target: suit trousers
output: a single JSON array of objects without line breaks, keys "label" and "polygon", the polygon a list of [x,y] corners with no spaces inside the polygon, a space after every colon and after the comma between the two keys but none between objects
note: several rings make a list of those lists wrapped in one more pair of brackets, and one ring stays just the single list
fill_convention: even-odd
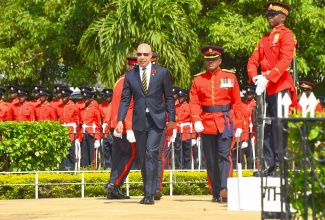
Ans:
[{"label": "suit trousers", "polygon": [[165,161],[165,156],[164,152],[166,143],[166,132],[163,132],[159,145],[158,163],[158,171],[157,186],[157,190],[162,190],[162,184],[164,176],[164,171],[165,165],[166,159]]},{"label": "suit trousers", "polygon": [[[125,180],[131,169],[136,155],[136,150],[135,143],[129,143],[129,142],[126,137],[126,134],[122,134],[122,139],[114,136],[113,144],[112,149],[112,164],[111,169],[110,178],[109,182],[114,184],[119,187],[123,185]],[[113,134],[114,129],[110,132]]]},{"label": "suit trousers", "polygon": [[[271,167],[278,166],[279,160],[278,156],[279,148],[279,129],[277,117],[278,117],[277,111],[278,107],[277,101],[278,97],[278,93],[271,95],[266,95],[266,100],[267,106],[266,113],[266,117],[270,117],[274,119],[270,121],[266,121],[264,128],[264,140],[263,142],[265,163],[266,167]],[[281,92],[282,96],[287,93],[288,93],[288,90],[285,90]],[[288,141],[287,140],[287,137],[283,138],[284,142]],[[283,125],[286,127],[287,123]],[[281,132],[284,133],[286,132]]]},{"label": "suit trousers", "polygon": [[144,194],[155,194],[157,186],[158,172],[158,163],[159,145],[164,129],[159,129],[149,114],[147,114],[146,119],[146,129],[143,131],[134,131],[135,136],[136,140],[136,145],[141,171],[144,187]]},{"label": "suit trousers", "polygon": [[227,180],[229,172],[230,166],[229,156],[232,142],[232,138],[222,138],[222,133],[218,133],[217,135],[207,134],[202,134],[203,149],[206,160],[207,173],[209,185],[211,186],[211,191],[212,195],[216,196],[220,196],[220,191],[227,188]]},{"label": "suit trousers", "polygon": [[82,167],[86,167],[90,165],[94,162],[94,141],[95,141],[93,136],[92,136],[87,132],[85,132],[83,138],[82,142],[81,143],[81,157],[82,155],[81,161],[81,165]]}]

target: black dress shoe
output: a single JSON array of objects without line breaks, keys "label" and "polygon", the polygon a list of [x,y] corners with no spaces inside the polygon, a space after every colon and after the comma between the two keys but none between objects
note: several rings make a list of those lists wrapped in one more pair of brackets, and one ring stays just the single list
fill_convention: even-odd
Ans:
[{"label": "black dress shoe", "polygon": [[145,199],[146,197],[145,196],[140,200],[140,204],[144,204]]},{"label": "black dress shoe", "polygon": [[214,196],[213,195],[212,202],[217,202],[221,203],[222,201],[222,197],[221,197],[218,195]]},{"label": "black dress shoe", "polygon": [[108,192],[109,193],[111,193],[118,197],[121,197],[119,196],[118,187],[112,183],[108,183],[105,188]]},{"label": "black dress shoe", "polygon": [[130,196],[128,196],[122,193],[119,188],[117,188],[118,196],[120,199],[130,199]]},{"label": "black dress shoe", "polygon": [[269,176],[273,171],[275,167],[268,167],[263,170],[261,171],[263,172],[258,171],[254,172],[253,175],[254,177]]},{"label": "black dress shoe", "polygon": [[153,205],[154,203],[154,195],[149,194],[151,195],[146,195],[144,199],[144,203],[142,204]]},{"label": "black dress shoe", "polygon": [[112,193],[108,192],[107,197],[107,199],[113,200],[114,199],[119,199],[121,198],[117,196]]},{"label": "black dress shoe", "polygon": [[157,190],[154,196],[154,200],[160,200],[162,196],[162,192],[159,190]]}]

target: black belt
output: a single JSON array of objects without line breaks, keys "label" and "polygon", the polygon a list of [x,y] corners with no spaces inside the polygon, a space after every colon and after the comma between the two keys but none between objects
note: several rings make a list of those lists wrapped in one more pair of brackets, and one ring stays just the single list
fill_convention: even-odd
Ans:
[{"label": "black belt", "polygon": [[231,108],[231,104],[226,104],[228,105],[212,106],[202,106],[203,113],[204,112],[228,112]]}]

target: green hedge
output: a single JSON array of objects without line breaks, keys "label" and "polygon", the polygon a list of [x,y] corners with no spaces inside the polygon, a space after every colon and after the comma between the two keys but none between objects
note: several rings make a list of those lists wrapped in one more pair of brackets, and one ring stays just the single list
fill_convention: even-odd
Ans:
[{"label": "green hedge", "polygon": [[[81,197],[81,187],[82,173],[38,173],[39,194],[39,198],[70,198]],[[35,174],[21,174],[3,173],[0,177],[0,199],[20,199],[35,198]],[[173,181],[178,182],[173,185],[173,195],[205,195],[209,194],[209,190],[206,179],[206,171],[191,171],[187,172],[175,172],[173,175]],[[105,185],[108,181],[110,176],[110,172],[85,172],[84,175],[85,188],[84,193],[84,197],[103,197],[107,194],[104,188]],[[129,177],[129,190],[131,196],[139,196],[143,194],[143,186],[140,172],[130,172]],[[170,179],[169,172],[165,172],[163,187],[163,194],[169,194],[170,188]],[[242,176],[252,176],[252,171],[244,171]],[[121,189],[125,192],[125,184]],[[16,185],[5,185],[7,184],[18,184]]]},{"label": "green hedge", "polygon": [[0,155],[1,159],[0,164],[0,171],[41,171],[58,170],[59,168],[57,165],[62,163],[62,158],[66,157],[70,145],[69,130],[58,122],[44,121],[38,122],[0,122]]}]

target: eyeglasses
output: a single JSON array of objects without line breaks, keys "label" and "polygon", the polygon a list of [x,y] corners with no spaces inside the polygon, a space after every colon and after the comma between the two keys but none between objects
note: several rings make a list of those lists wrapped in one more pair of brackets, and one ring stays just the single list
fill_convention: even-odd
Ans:
[{"label": "eyeglasses", "polygon": [[137,56],[142,56],[142,55],[147,57],[148,55],[149,57],[150,53],[136,53]]}]

